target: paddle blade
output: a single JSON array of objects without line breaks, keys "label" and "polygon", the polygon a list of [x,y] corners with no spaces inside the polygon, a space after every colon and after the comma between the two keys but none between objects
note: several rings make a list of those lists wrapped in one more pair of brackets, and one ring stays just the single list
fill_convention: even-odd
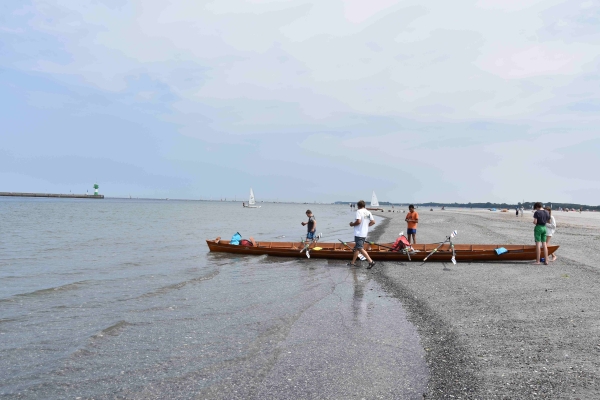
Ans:
[{"label": "paddle blade", "polygon": [[457,230],[455,230],[451,233],[450,237],[452,238],[456,237],[458,233]]},{"label": "paddle blade", "polygon": [[307,258],[311,259],[310,258],[310,254],[308,250],[306,253]]},{"label": "paddle blade", "polygon": [[454,256],[451,258],[451,262],[455,265],[457,264],[455,257]]}]

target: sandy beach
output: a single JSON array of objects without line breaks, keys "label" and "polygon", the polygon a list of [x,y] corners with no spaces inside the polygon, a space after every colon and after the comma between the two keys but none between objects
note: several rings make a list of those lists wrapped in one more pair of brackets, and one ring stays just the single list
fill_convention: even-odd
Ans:
[{"label": "sandy beach", "polygon": [[[370,272],[391,296],[399,298],[408,312],[410,321],[417,327],[431,372],[426,398],[441,399],[453,398],[486,399],[600,399],[600,263],[600,213],[554,212],[558,228],[551,242],[561,246],[557,253],[558,259],[548,265],[532,265],[533,262],[461,263],[457,265],[436,263],[381,263]],[[417,243],[441,242],[453,229],[459,231],[454,243],[533,244],[532,212],[526,211],[524,217],[516,217],[513,209],[505,213],[482,210],[448,209],[419,209],[420,221],[417,233]],[[370,240],[389,242],[395,240],[399,232],[407,230],[403,213],[378,212],[387,218],[374,233]]]}]

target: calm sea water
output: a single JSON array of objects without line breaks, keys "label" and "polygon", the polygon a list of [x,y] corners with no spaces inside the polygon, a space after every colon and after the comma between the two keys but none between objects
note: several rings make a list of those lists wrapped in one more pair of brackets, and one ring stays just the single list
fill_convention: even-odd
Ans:
[{"label": "calm sea water", "polygon": [[[204,239],[220,236],[230,238],[236,231],[259,240],[299,240],[305,233],[304,222],[307,205],[265,203],[261,209],[243,209],[240,203],[129,200],[85,200],[0,198],[0,397],[17,398],[344,398],[376,395],[400,398],[418,398],[424,391],[428,373],[415,329],[409,324],[399,301],[384,294],[365,269],[351,269],[340,261],[289,259],[209,253]],[[322,241],[352,240],[349,206],[309,205],[318,219],[318,231],[324,234]]]}]

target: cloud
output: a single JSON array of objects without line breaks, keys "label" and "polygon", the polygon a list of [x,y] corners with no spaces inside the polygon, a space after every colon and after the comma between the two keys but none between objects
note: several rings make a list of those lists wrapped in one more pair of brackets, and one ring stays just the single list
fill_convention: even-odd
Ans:
[{"label": "cloud", "polygon": [[[186,176],[179,184],[193,186],[202,179],[200,169],[213,162],[231,179],[245,167],[237,161],[251,162],[260,177],[277,165],[276,176],[291,176],[306,161],[330,175],[345,172],[367,178],[377,171],[376,183],[387,188],[379,196],[400,196],[405,192],[393,181],[397,175],[420,176],[438,182],[439,186],[417,185],[412,201],[468,198],[508,200],[509,183],[500,190],[490,190],[499,182],[537,165],[522,148],[533,146],[549,132],[558,132],[580,142],[596,136],[600,55],[600,7],[595,2],[556,0],[488,0],[427,3],[415,0],[338,1],[278,0],[187,2],[33,0],[8,3],[6,17],[0,21],[0,38],[3,44],[0,66],[14,77],[4,81],[2,100],[16,99],[10,126],[21,130],[18,113],[47,116],[47,129],[61,141],[75,136],[69,129],[83,130],[84,122],[67,126],[56,121],[76,116],[97,127],[101,118],[113,141],[123,132],[151,132],[151,156],[133,156],[128,162],[152,171],[152,162],[173,166],[172,174]],[[101,146],[114,163],[124,162],[124,153]],[[13,141],[8,150],[23,155],[21,144]],[[465,184],[461,175],[470,173],[477,184]],[[316,184],[312,190],[330,190],[332,184]],[[518,193],[535,193],[524,184]],[[346,193],[343,184],[334,184],[336,191]],[[582,161],[572,157],[569,161],[582,168]],[[266,196],[279,188],[262,188]],[[357,153],[366,157],[358,163]]]}]

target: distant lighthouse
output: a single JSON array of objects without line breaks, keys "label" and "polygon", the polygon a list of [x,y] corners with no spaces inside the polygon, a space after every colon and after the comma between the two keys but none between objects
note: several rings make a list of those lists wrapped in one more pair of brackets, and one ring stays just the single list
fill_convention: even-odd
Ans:
[{"label": "distant lighthouse", "polygon": [[94,190],[94,196],[98,196],[99,194],[98,192],[99,186],[96,182],[93,186]]}]

